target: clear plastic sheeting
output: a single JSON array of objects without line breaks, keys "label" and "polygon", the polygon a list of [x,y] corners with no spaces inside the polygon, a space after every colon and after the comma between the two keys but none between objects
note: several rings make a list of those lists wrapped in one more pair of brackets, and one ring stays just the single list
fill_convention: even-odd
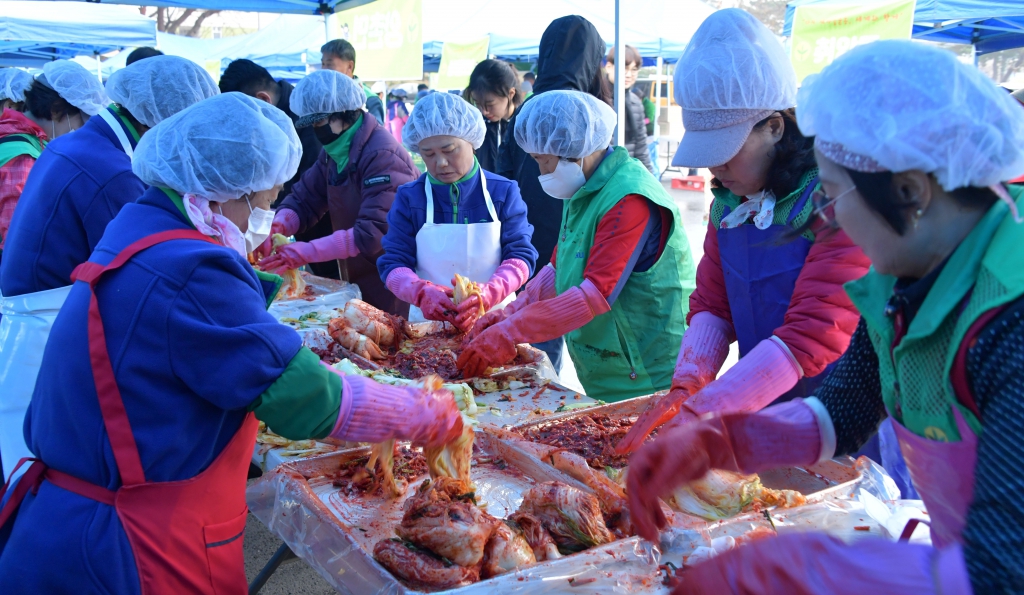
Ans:
[{"label": "clear plastic sheeting", "polygon": [[[267,311],[281,322],[299,331],[310,329],[324,329],[322,335],[330,341],[326,334],[326,329],[330,319],[341,315],[334,310],[341,310],[351,299],[361,299],[361,292],[358,285],[342,281],[314,276],[302,271],[301,275],[312,295],[304,297],[274,301]],[[321,348],[327,345],[316,345]]]},{"label": "clear plastic sheeting", "polygon": [[[283,465],[254,483],[247,491],[247,501],[251,511],[340,593],[355,595],[373,594],[382,595],[419,593],[406,587],[372,559],[372,544],[379,539],[390,537],[402,513],[402,499],[388,502],[365,496],[359,499],[344,498],[323,476],[357,454],[350,451]],[[636,538],[628,538],[553,561],[538,564],[444,593],[474,594],[506,593],[563,593],[573,586],[586,587],[578,592],[593,594],[668,592],[661,585],[656,562]],[[536,482],[556,480],[584,489],[581,485],[547,466],[511,455],[506,461],[507,467],[496,465],[487,455],[490,444],[483,435],[479,441],[485,453],[477,456],[473,472],[477,496],[490,514],[501,517],[516,509],[521,502],[523,492]],[[411,494],[421,479],[409,486],[406,493]]]}]

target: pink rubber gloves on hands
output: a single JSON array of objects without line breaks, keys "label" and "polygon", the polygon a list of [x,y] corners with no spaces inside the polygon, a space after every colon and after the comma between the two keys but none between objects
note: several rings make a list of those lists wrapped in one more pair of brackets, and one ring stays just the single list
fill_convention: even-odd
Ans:
[{"label": "pink rubber gloves on hands", "polygon": [[[480,295],[472,295],[456,307],[458,312],[456,325],[465,332],[473,328],[480,316],[482,302],[484,312],[488,312],[521,287],[527,280],[529,276],[529,268],[526,263],[518,259],[510,259],[502,262],[491,276],[488,282],[480,285]],[[452,285],[455,286],[455,279],[452,279]]]}]

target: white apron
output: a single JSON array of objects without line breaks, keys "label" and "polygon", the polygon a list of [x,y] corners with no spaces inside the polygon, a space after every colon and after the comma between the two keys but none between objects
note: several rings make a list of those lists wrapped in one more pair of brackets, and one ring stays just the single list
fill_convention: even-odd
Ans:
[{"label": "white apron", "polygon": [[[482,284],[488,282],[502,261],[501,240],[501,225],[487,188],[484,170],[479,168],[480,180],[487,209],[493,222],[485,223],[449,224],[434,224],[434,206],[431,182],[425,178],[426,220],[416,236],[417,258],[417,275],[421,278],[435,283],[443,287],[451,287],[453,278],[456,273]],[[422,323],[425,319],[418,307],[411,305],[409,321]],[[494,307],[499,310],[516,298],[514,291],[501,303]]]},{"label": "white apron", "polygon": [[0,296],[0,398],[0,451],[5,476],[9,475],[21,458],[33,456],[24,440],[23,423],[33,392],[37,376],[40,369],[45,345],[53,323],[72,286],[63,287],[8,298]]}]

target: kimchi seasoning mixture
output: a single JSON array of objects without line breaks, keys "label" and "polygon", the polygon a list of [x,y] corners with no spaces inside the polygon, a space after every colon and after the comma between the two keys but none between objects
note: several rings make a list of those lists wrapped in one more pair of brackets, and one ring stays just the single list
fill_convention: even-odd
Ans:
[{"label": "kimchi seasoning mixture", "polygon": [[[616,419],[604,414],[587,414],[549,424],[532,427],[521,431],[528,440],[538,443],[561,448],[583,456],[592,468],[601,469],[609,467],[619,470],[628,466],[629,454],[619,455],[614,452],[615,447],[636,420],[627,418]],[[655,435],[655,431],[648,440]]]},{"label": "kimchi seasoning mixture", "polygon": [[[342,488],[348,495],[363,494],[371,490],[377,495],[383,495],[382,487],[375,474],[366,468],[369,459],[368,455],[351,460],[344,464],[332,475],[327,476],[335,487]],[[422,452],[411,449],[404,445],[396,448],[394,457],[393,474],[396,480],[409,481],[425,475],[427,471],[427,462]]]}]

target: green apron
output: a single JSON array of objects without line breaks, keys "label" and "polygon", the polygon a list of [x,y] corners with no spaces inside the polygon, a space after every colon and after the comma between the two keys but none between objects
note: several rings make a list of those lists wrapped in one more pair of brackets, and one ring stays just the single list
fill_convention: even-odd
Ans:
[{"label": "green apron", "polygon": [[[896,279],[876,272],[873,267],[865,277],[847,284],[846,290],[863,317],[879,360],[881,386],[885,405],[894,419],[916,435],[940,442],[956,442],[961,440],[953,409],[957,409],[974,434],[981,436],[982,426],[976,415],[958,401],[949,377],[957,351],[968,329],[985,312],[1009,303],[1024,295],[1024,225],[1015,223],[1004,203],[996,202],[952,254],[897,347],[889,351],[896,335],[893,320],[885,315],[886,303],[892,295]],[[1024,188],[1010,186],[1009,192],[1020,208],[1024,209]]]},{"label": "green apron", "polygon": [[629,157],[625,148],[616,147],[602,162],[587,183],[564,205],[562,229],[559,238],[556,262],[556,292],[560,294],[581,284],[599,221],[625,196],[632,194],[642,195],[672,214],[667,244],[661,256],[648,271],[631,273],[610,311],[566,335],[568,349],[587,395],[605,401],[617,401],[670,388],[672,376],[685,326],[689,296],[695,287],[695,266],[677,208],[662,186],[638,160]]},{"label": "green apron", "polygon": [[5,165],[14,158],[23,155],[28,155],[34,159],[38,159],[42,151],[44,146],[36,136],[27,134],[11,134],[0,139],[0,167]]}]

